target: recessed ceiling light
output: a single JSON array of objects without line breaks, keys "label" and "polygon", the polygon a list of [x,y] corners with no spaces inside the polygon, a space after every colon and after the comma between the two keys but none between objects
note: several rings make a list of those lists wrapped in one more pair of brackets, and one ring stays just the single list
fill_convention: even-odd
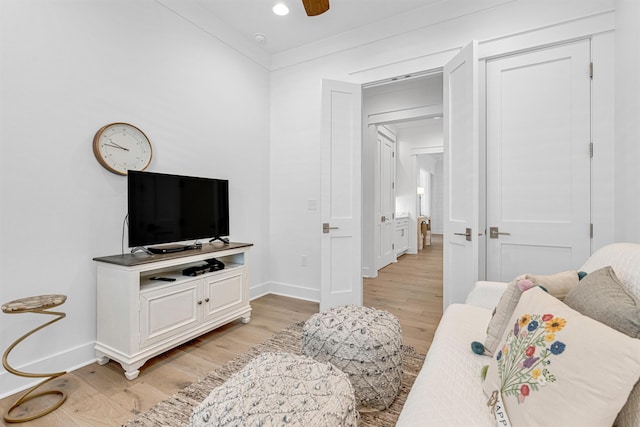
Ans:
[{"label": "recessed ceiling light", "polygon": [[289,8],[283,3],[277,3],[277,4],[273,6],[273,11],[276,15],[283,16],[287,15],[289,12]]}]

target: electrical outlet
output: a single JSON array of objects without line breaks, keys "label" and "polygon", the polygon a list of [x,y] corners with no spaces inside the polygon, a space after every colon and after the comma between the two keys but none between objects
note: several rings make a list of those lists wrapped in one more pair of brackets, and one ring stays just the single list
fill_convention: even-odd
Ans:
[{"label": "electrical outlet", "polygon": [[308,260],[307,255],[301,255],[301,264],[299,265],[303,266],[307,266],[308,264],[307,265]]},{"label": "electrical outlet", "polygon": [[312,210],[314,211],[318,209],[318,201],[315,199],[309,199],[308,202],[308,210]]}]

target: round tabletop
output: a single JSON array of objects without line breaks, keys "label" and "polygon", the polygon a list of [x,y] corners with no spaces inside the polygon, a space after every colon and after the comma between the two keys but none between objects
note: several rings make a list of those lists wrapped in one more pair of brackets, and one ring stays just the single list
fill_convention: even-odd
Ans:
[{"label": "round tabletop", "polygon": [[55,294],[44,295],[28,297],[16,300],[3,304],[1,308],[4,313],[18,313],[50,308],[58,306],[62,304],[66,301],[67,295]]}]

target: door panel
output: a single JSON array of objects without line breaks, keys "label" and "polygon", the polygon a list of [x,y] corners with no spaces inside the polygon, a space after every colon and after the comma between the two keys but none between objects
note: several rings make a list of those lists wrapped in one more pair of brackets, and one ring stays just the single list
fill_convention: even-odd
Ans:
[{"label": "door panel", "polygon": [[325,310],[337,305],[348,304],[362,305],[361,215],[361,86],[354,84],[323,79],[323,116],[321,150],[321,216],[322,226],[319,231],[321,235],[321,275],[320,310]]},{"label": "door panel", "polygon": [[[444,67],[444,217],[444,237],[443,304],[445,308],[452,303],[464,302],[473,285],[478,278],[478,240],[479,186],[479,156],[477,62],[477,42],[473,41]],[[468,240],[465,235],[466,229],[470,230]]]},{"label": "door panel", "polygon": [[396,259],[394,248],[394,233],[395,229],[394,225],[395,201],[393,184],[394,178],[394,143],[383,135],[378,134],[378,157],[379,161],[378,170],[378,184],[379,194],[376,212],[377,214],[376,223],[378,230],[378,238],[376,256],[376,262],[378,270],[395,261]]},{"label": "door panel", "polygon": [[590,50],[588,40],[494,60],[487,62],[487,227],[497,227],[503,234],[487,239],[487,280],[509,281],[520,273],[549,273],[578,268],[590,255],[590,160],[589,153],[590,131]]}]

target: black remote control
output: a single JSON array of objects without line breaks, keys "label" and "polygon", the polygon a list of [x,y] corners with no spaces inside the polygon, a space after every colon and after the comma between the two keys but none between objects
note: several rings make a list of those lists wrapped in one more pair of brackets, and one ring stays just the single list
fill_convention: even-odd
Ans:
[{"label": "black remote control", "polygon": [[150,280],[156,280],[163,281],[172,282],[176,280],[175,278],[161,277],[150,277]]}]

